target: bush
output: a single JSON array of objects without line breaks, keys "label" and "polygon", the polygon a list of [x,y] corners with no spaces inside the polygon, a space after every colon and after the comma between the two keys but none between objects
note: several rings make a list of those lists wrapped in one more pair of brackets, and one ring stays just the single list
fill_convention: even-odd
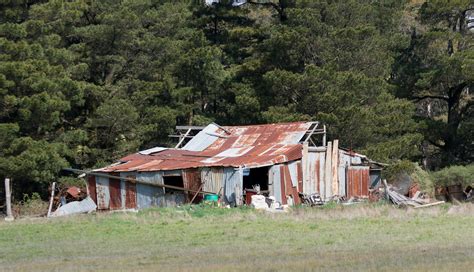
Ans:
[{"label": "bush", "polygon": [[383,178],[387,179],[389,182],[394,180],[398,178],[401,174],[405,174],[410,175],[415,171],[415,164],[412,162],[405,160],[404,160],[391,164],[384,169],[383,172]]},{"label": "bush", "polygon": [[19,202],[12,205],[13,212],[15,217],[28,216],[41,216],[46,214],[48,209],[48,202],[42,200],[40,195],[37,193],[33,193],[31,196],[27,194],[23,194],[23,200]]},{"label": "bush", "polygon": [[445,186],[456,185],[460,184],[464,187],[474,184],[474,164],[466,166],[453,166],[445,168],[439,171],[433,173],[432,176],[434,180],[436,186]]}]

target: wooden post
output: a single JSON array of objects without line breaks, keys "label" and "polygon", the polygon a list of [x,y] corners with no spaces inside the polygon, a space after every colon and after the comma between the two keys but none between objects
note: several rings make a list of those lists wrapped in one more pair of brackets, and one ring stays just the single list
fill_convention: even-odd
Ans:
[{"label": "wooden post", "polygon": [[339,152],[338,147],[338,140],[333,140],[332,161],[332,194],[335,195],[339,195],[339,191],[338,172],[338,156]]},{"label": "wooden post", "polygon": [[13,214],[12,216],[11,201],[11,195],[10,184],[10,180],[9,178],[5,178],[5,191],[6,197],[7,215],[4,221],[13,221],[14,219]]},{"label": "wooden post", "polygon": [[56,182],[53,182],[52,187],[51,195],[50,200],[47,216],[48,217],[50,217],[52,209],[53,202],[54,198],[55,190],[55,186]]},{"label": "wooden post", "polygon": [[303,187],[303,192],[305,193],[312,192],[311,188],[309,188],[309,162],[308,158],[309,154],[309,146],[307,142],[303,143],[302,157],[301,164],[302,169]]},{"label": "wooden post", "polygon": [[323,126],[324,131],[323,136],[323,146],[326,146],[327,144],[327,143],[326,136],[327,138],[326,133],[327,133],[326,129],[326,125]]},{"label": "wooden post", "polygon": [[332,142],[329,141],[327,145],[326,154],[325,168],[324,179],[324,200],[327,201],[331,196],[332,198],[332,173],[331,175],[332,169]]}]

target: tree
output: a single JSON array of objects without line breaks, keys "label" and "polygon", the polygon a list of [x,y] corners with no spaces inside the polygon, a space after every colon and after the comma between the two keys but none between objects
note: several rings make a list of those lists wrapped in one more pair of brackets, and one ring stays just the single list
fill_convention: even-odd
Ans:
[{"label": "tree", "polygon": [[467,163],[473,160],[474,147],[473,142],[473,112],[474,98],[472,92],[473,85],[474,57],[473,42],[474,34],[467,29],[466,12],[473,8],[468,1],[428,1],[421,6],[420,11],[421,22],[424,29],[414,29],[410,44],[400,57],[395,68],[394,80],[400,87],[397,91],[399,96],[411,99],[419,105],[420,115],[427,125],[425,136],[427,142],[431,147],[425,149],[425,156],[433,156],[437,158],[431,163],[431,167],[435,167],[458,163]]}]

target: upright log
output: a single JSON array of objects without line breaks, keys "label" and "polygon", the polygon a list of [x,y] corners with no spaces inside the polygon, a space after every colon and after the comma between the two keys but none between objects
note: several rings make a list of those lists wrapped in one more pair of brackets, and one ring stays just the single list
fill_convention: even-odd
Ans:
[{"label": "upright log", "polygon": [[339,191],[338,172],[338,163],[339,159],[338,157],[339,153],[338,144],[338,140],[333,140],[332,153],[332,161],[331,159],[332,165],[332,195],[335,196],[335,195],[339,195]]},{"label": "upright log", "polygon": [[13,221],[14,219],[13,214],[12,216],[11,201],[11,195],[10,184],[10,180],[9,178],[5,178],[5,191],[6,197],[7,215],[4,221]]},{"label": "upright log", "polygon": [[324,176],[324,188],[325,190],[323,198],[325,202],[326,201],[329,200],[332,196],[332,172],[332,142],[328,142],[326,152],[326,158]]},{"label": "upright log", "polygon": [[51,195],[50,200],[47,216],[48,217],[52,216],[51,215],[53,202],[54,201],[55,189],[56,182],[53,182],[52,185]]}]

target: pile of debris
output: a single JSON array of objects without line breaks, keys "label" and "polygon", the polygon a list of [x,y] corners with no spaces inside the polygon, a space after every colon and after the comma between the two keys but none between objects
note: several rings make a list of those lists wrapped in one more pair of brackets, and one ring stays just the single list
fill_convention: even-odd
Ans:
[{"label": "pile of debris", "polygon": [[387,184],[386,180],[384,180],[385,189],[385,193],[388,200],[389,200],[394,204],[400,207],[408,207],[408,206],[416,208],[420,208],[433,206],[445,203],[445,201],[440,201],[432,202],[426,193],[423,193],[418,190],[418,186],[411,186],[409,192],[409,196],[412,194],[412,197],[409,197],[406,196],[397,192],[395,187],[391,185]]},{"label": "pile of debris", "polygon": [[[54,182],[51,189],[51,197],[47,217],[56,217],[69,215],[81,213],[89,213],[94,211],[98,208],[95,203],[88,195],[86,190],[82,188],[75,186],[70,186],[56,187]],[[52,212],[54,207],[55,212]]]}]

